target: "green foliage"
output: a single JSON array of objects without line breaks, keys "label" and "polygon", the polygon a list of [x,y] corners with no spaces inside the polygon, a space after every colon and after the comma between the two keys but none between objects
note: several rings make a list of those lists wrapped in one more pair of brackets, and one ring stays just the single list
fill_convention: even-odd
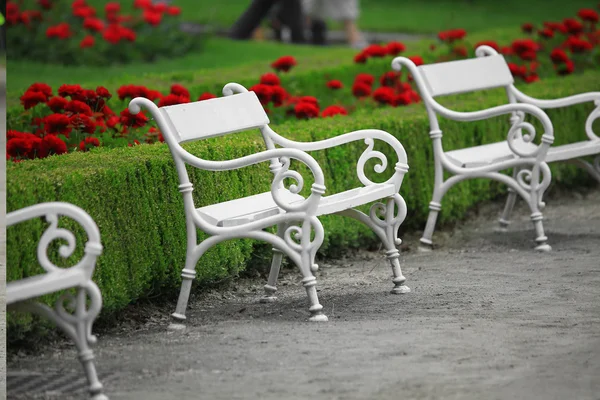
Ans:
[{"label": "green foliage", "polygon": [[[11,164],[7,169],[7,212],[45,201],[68,201],[85,209],[99,225],[104,251],[98,262],[94,278],[102,291],[104,301],[103,316],[107,318],[132,302],[146,298],[176,296],[185,259],[186,232],[182,198],[177,189],[179,182],[168,148],[164,143],[130,148],[100,149]],[[428,137],[429,125],[422,105],[408,107],[361,110],[351,117],[338,117],[305,121],[288,121],[273,128],[282,135],[301,141],[321,140],[354,130],[373,128],[388,131],[398,138],[407,151],[410,170],[400,191],[407,202],[409,214],[402,229],[421,229],[426,219],[431,194],[433,174],[431,142]],[[264,163],[239,170],[224,172],[191,171],[196,207],[268,191],[271,175]],[[205,284],[235,276],[249,264],[268,266],[269,246],[248,240],[232,240],[216,246],[204,255],[197,266],[198,282]],[[7,229],[7,282],[40,273],[35,257],[37,245],[45,224],[38,219]],[[327,194],[341,192],[358,184],[355,172],[356,162],[365,148],[364,143],[357,142],[336,148],[312,153],[325,171]],[[456,186],[446,195],[440,221],[442,225],[459,221],[469,208],[502,192],[505,187],[489,180],[470,180]],[[508,129],[507,117],[473,123],[441,122],[446,150],[503,139]],[[322,219],[327,233],[319,257],[335,256],[348,247],[368,247],[377,243],[373,234],[355,221],[337,216],[327,216]],[[233,159],[262,150],[264,146],[258,132],[249,132],[190,144],[187,148],[199,157],[214,160]],[[591,104],[550,112],[555,124],[557,145],[584,139],[583,125]],[[552,85],[531,86],[530,95],[542,97],[558,97],[598,87],[597,74],[590,73],[557,81]],[[502,91],[493,91],[485,95],[463,95],[446,99],[444,104],[457,110],[478,109],[502,103]],[[10,314],[8,321],[11,340],[20,338],[26,333],[47,326],[28,315]],[[586,175],[568,165],[555,165],[553,169],[555,182],[569,184],[586,182]],[[378,149],[394,160],[392,150],[382,145]],[[58,296],[52,293],[41,300],[50,305]],[[79,244],[84,242],[81,230],[76,230]],[[297,169],[307,178],[306,168]],[[384,175],[393,173],[389,165]]]}]

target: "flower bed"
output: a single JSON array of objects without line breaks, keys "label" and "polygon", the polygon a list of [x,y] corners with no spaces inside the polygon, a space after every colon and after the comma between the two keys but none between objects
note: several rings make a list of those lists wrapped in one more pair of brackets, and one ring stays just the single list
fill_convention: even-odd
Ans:
[{"label": "flower bed", "polygon": [[153,61],[159,57],[179,57],[199,47],[200,41],[196,38],[179,31],[180,11],[179,7],[160,4],[153,4],[151,0],[133,0],[133,13],[124,13],[120,2],[108,2],[103,10],[98,10],[87,4],[85,0],[75,0],[71,3],[53,0],[39,0],[35,2],[31,1],[8,1],[6,10],[7,32],[7,52],[9,59],[29,59],[36,62],[56,63],[67,65],[104,65],[126,63],[133,61]]}]

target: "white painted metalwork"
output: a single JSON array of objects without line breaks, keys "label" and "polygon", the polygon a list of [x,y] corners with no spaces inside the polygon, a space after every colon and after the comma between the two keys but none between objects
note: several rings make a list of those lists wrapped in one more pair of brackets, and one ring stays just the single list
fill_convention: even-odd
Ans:
[{"label": "white painted metalwork", "polygon": [[[58,202],[50,202],[27,207],[7,214],[6,219],[9,226],[43,216],[50,225],[43,234],[38,244],[37,255],[40,265],[47,273],[7,283],[7,307],[15,310],[36,313],[53,321],[73,340],[78,350],[78,357],[83,366],[89,385],[90,398],[94,400],[109,400],[103,393],[103,387],[98,378],[94,363],[94,354],[89,345],[96,344],[96,338],[92,333],[92,324],[102,308],[102,296],[97,286],[92,280],[96,259],[102,252],[98,227],[88,214],[80,208],[68,203]],[[68,230],[58,227],[59,216],[66,216],[78,222],[84,229],[88,237],[84,250],[84,255],[77,264],[69,268],[59,268],[48,257],[48,248],[54,240],[63,240],[67,243],[60,246],[58,253],[63,259],[71,256],[76,247],[75,235]],[[77,290],[75,295],[66,292],[56,301],[54,309],[32,300],[43,295],[72,288]]]},{"label": "white painted metalwork", "polygon": [[[546,251],[551,249],[547,242],[542,223],[543,195],[551,180],[551,173],[545,159],[553,142],[553,126],[548,116],[536,105],[517,103],[512,99],[513,95],[509,88],[513,87],[513,81],[505,61],[501,55],[491,53],[489,57],[440,63],[418,67],[408,58],[398,57],[392,61],[392,68],[398,71],[405,66],[413,76],[427,110],[430,123],[430,136],[433,142],[435,170],[434,185],[432,200],[429,205],[430,211],[425,229],[421,241],[421,249],[429,251],[432,247],[432,237],[441,207],[441,201],[446,192],[456,183],[470,178],[488,178],[498,180],[523,197],[527,202],[531,210],[531,217],[536,233],[537,250]],[[507,141],[448,152],[444,151],[442,144],[442,135],[437,118],[438,114],[449,119],[460,121],[476,121],[502,115],[510,115],[511,128],[507,131]],[[508,104],[472,112],[456,112],[441,105],[433,97],[491,88],[506,87],[510,102]],[[536,131],[533,125],[525,121],[526,114],[538,119],[544,130],[539,146],[534,143]],[[515,171],[512,177],[499,172],[511,168]],[[444,171],[453,175],[444,181]],[[477,49],[478,55],[486,50],[486,46]]]},{"label": "white painted metalwork", "polygon": [[[262,302],[275,301],[276,284],[283,253],[300,268],[310,304],[311,321],[327,321],[318,300],[314,273],[318,268],[314,258],[324,238],[324,230],[317,216],[328,214],[346,215],[370,226],[382,241],[393,272],[394,293],[405,293],[410,291],[401,272],[397,247],[400,241],[397,237],[398,230],[406,215],[406,205],[399,193],[403,178],[408,169],[406,153],[398,140],[387,132],[369,129],[356,131],[318,142],[298,142],[287,139],[274,132],[268,125],[269,120],[256,95],[239,84],[229,83],[223,89],[224,97],[193,103],[160,108],[146,98],[135,98],[130,102],[129,111],[136,114],[143,108],[149,110],[157,123],[171,151],[180,180],[179,188],[183,196],[187,228],[187,254],[185,266],[182,272],[182,286],[176,310],[172,315],[176,322],[184,322],[192,281],[196,275],[196,265],[201,256],[213,245],[234,238],[248,238],[266,241],[273,245],[274,255]],[[199,208],[195,207],[192,196],[193,187],[189,180],[186,165],[210,171],[232,170],[269,160],[274,178],[269,192]],[[357,161],[357,176],[364,186],[330,196],[325,196],[325,179],[321,167],[307,152],[325,149],[363,139],[367,147]],[[179,142],[222,135],[256,127],[260,128],[267,150],[229,161],[211,161],[198,158],[182,148]],[[374,167],[375,173],[385,173],[388,162],[384,154],[374,149],[375,140],[380,140],[393,148],[397,158],[392,176],[383,183],[374,183],[365,174],[366,161],[375,158],[380,162]],[[309,167],[314,179],[310,195],[306,198],[300,195],[305,179],[296,171],[290,169],[290,159],[295,159]],[[368,215],[353,208],[382,199],[386,201],[373,204]],[[209,235],[203,242],[197,243],[196,229],[200,229]],[[272,234],[263,229],[277,226],[277,234]],[[293,180],[294,184],[284,187],[285,178]]]}]

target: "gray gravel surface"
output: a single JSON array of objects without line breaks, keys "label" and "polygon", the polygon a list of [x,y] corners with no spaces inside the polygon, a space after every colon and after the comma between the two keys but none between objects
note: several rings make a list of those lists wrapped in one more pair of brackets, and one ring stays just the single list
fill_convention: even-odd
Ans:
[{"label": "gray gravel surface", "polygon": [[[533,251],[534,234],[522,201],[517,208],[513,225],[507,233],[495,232],[496,218],[503,204],[496,202],[476,208],[468,220],[454,229],[436,233],[437,249],[430,253],[417,252],[418,236],[407,235],[401,261],[412,293],[404,295],[388,294],[392,286],[388,264],[381,252],[360,252],[320,264],[319,295],[330,321],[326,323],[307,323],[307,303],[298,273],[292,267],[285,270],[279,283],[279,299],[273,304],[258,304],[263,280],[254,279],[236,280],[225,289],[205,291],[193,298],[185,331],[168,330],[167,312],[171,309],[135,312],[153,314],[142,323],[127,323],[100,334],[96,361],[110,399],[373,399],[600,399],[600,189],[589,192],[550,193],[545,222],[553,252],[540,254]],[[82,373],[68,342],[42,348],[38,356],[23,352],[10,356],[8,382],[10,398],[82,399]]]}]

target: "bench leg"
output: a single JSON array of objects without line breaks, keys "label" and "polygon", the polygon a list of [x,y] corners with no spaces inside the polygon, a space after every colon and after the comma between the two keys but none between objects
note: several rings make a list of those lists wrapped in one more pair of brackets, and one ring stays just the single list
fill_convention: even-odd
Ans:
[{"label": "bench leg", "polygon": [[267,284],[264,286],[265,294],[260,300],[261,303],[266,303],[275,301],[277,298],[275,294],[277,290],[277,281],[282,261],[283,255],[282,251],[276,248],[273,248],[273,257],[270,270]]},{"label": "bench leg", "polygon": [[[435,229],[436,224],[438,215],[441,210],[441,198],[437,201],[434,200],[430,202],[429,207],[430,211],[428,217],[425,229],[423,235],[420,240],[420,244],[419,251],[430,251],[433,249],[432,236]],[[438,196],[434,195],[434,199]]]},{"label": "bench leg", "polygon": [[408,293],[412,290],[407,286],[405,284],[406,278],[403,276],[399,260],[399,251],[395,248],[386,251],[386,255],[391,265],[393,276],[392,282],[394,283],[394,287],[391,291],[392,294],[403,294]]},{"label": "bench leg", "polygon": [[510,223],[510,217],[516,201],[517,193],[511,188],[509,188],[508,191],[509,192],[507,198],[503,212],[499,220],[500,229],[505,231]]},{"label": "bench leg", "polygon": [[532,213],[530,217],[533,223],[536,233],[536,238],[535,240],[537,244],[534,250],[542,251],[546,252],[551,250],[551,246],[547,242],[548,238],[545,235],[542,220],[543,222],[543,216],[541,212],[537,211]]}]

